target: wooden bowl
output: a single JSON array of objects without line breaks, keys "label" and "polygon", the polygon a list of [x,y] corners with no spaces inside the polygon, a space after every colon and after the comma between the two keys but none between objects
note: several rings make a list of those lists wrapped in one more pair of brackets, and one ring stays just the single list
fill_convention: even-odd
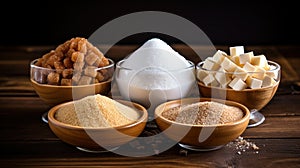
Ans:
[{"label": "wooden bowl", "polygon": [[200,95],[204,97],[221,99],[225,99],[241,103],[247,107],[251,110],[252,109],[260,110],[267,104],[268,104],[275,94],[278,88],[279,82],[276,82],[276,84],[272,86],[263,88],[255,89],[246,89],[239,91],[227,88],[222,88],[209,86],[205,86],[203,83],[198,81],[198,84]]},{"label": "wooden bowl", "polygon": [[121,100],[117,100],[121,103],[130,107],[134,107],[136,109],[140,116],[137,121],[131,124],[116,127],[102,128],[87,128],[66,124],[56,120],[55,115],[58,109],[70,104],[74,103],[74,101],[64,103],[53,107],[49,110],[48,117],[48,121],[50,128],[55,135],[64,142],[66,143],[87,151],[107,151],[115,148],[127,143],[135,138],[140,135],[144,128],[148,119],[148,114],[146,109],[142,106],[138,104],[127,101]]},{"label": "wooden bowl", "polygon": [[[279,64],[273,61],[268,60],[268,64],[276,68],[265,72],[268,73],[270,72],[278,74],[274,78],[275,83],[271,86],[254,89],[247,88],[242,90],[236,90],[229,88],[224,88],[212,86],[207,86],[197,79],[198,86],[201,98],[202,97],[204,97],[220,99],[224,99],[233,101],[238,102],[244,105],[251,110],[255,110],[259,111],[260,110],[271,101],[277,90],[280,82],[281,74],[281,68]],[[200,70],[205,71],[209,73],[214,73],[218,71],[212,71],[206,70],[202,68],[203,62],[199,62],[196,66],[197,71]],[[224,72],[224,75],[228,76],[232,76],[234,74],[229,72]],[[258,72],[250,72],[248,73],[253,75],[257,73]]]},{"label": "wooden bowl", "polygon": [[99,94],[108,96],[111,90],[111,86],[112,78],[114,71],[114,61],[109,58],[110,63],[109,65],[96,70],[100,71],[105,70],[110,74],[106,76],[107,80],[99,83],[86,85],[63,86],[47,84],[46,80],[47,76],[50,72],[55,72],[55,69],[49,69],[41,67],[35,66],[37,59],[30,62],[30,80],[31,84],[36,92],[43,101],[47,104],[52,107],[59,104],[70,101],[80,99],[89,95]]},{"label": "wooden bowl", "polygon": [[[220,148],[226,144],[234,140],[244,132],[247,127],[249,120],[250,116],[250,112],[248,108],[241,104],[233,101],[224,100],[207,98],[184,98],[186,99],[176,100],[170,101],[159,105],[155,110],[156,124],[157,122],[158,127],[162,130],[164,134],[173,140],[179,142],[179,145],[185,148],[193,150],[202,151],[206,151],[215,150]],[[232,122],[223,124],[211,125],[195,125],[179,123],[174,121],[169,120],[162,116],[162,112],[163,112],[177,106],[195,103],[197,102],[201,102],[204,101],[213,101],[223,103],[240,108],[244,114],[243,118],[237,121]]]},{"label": "wooden bowl", "polygon": [[108,95],[111,89],[111,83],[112,79],[107,80],[107,81],[95,84],[78,86],[60,86],[44,84],[40,84],[33,80],[33,79],[29,79],[34,89],[41,99],[47,104],[51,106],[53,106],[66,102],[78,99],[80,99],[89,95],[99,94],[104,95]]}]

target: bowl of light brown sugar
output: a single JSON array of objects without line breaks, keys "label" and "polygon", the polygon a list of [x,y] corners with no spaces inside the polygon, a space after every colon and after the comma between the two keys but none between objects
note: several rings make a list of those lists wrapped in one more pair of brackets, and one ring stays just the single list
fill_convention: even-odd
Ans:
[{"label": "bowl of light brown sugar", "polygon": [[122,100],[114,100],[108,97],[98,94],[94,95],[88,96],[78,100],[64,103],[51,108],[48,114],[48,121],[50,128],[55,135],[65,143],[72,145],[81,150],[89,152],[94,152],[111,151],[131,141],[141,134],[141,133],[145,127],[148,117],[148,113],[144,107],[138,104]]},{"label": "bowl of light brown sugar", "polygon": [[155,121],[161,131],[168,137],[173,140],[177,141],[180,146],[187,149],[198,151],[207,151],[219,149],[223,146],[232,141],[242,134],[246,130],[250,116],[250,112],[247,107],[239,103],[233,101],[208,98],[186,98],[166,102],[159,105],[155,110]]}]

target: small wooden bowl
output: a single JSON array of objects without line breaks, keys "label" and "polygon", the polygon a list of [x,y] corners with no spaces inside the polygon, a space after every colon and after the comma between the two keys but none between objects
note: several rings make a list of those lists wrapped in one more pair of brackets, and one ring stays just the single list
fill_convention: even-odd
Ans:
[{"label": "small wooden bowl", "polygon": [[[203,97],[213,98],[220,99],[224,99],[233,101],[238,102],[244,105],[251,110],[255,110],[259,111],[260,110],[271,101],[277,90],[280,82],[281,74],[281,68],[279,64],[273,61],[268,60],[268,64],[276,68],[271,70],[267,71],[267,73],[271,72],[272,73],[277,73],[277,75],[275,79],[274,77],[275,83],[271,86],[254,89],[247,88],[242,90],[234,90],[230,88],[224,88],[211,86],[207,86],[197,79],[200,96]],[[203,62],[199,62],[196,66],[196,71],[200,70],[205,71],[209,73],[214,73],[218,71],[211,71],[203,69],[202,66],[204,62],[202,61]],[[232,76],[234,74],[230,72],[224,72],[224,75],[228,76]],[[257,74],[260,72],[249,72],[251,75]]]},{"label": "small wooden bowl", "polygon": [[55,115],[58,109],[67,105],[74,103],[74,101],[64,103],[53,107],[49,110],[48,117],[48,121],[50,128],[55,135],[64,142],[68,144],[72,145],[82,150],[89,151],[108,151],[127,143],[135,138],[140,135],[144,128],[148,119],[148,114],[146,109],[142,106],[138,104],[127,101],[121,100],[117,100],[121,103],[130,107],[134,107],[140,115],[139,119],[135,122],[131,124],[122,126],[106,128],[87,128],[66,124],[56,120]]},{"label": "small wooden bowl", "polygon": [[111,89],[111,83],[112,79],[107,80],[107,81],[95,84],[78,86],[59,86],[44,84],[40,84],[35,81],[32,79],[30,79],[31,84],[36,92],[43,101],[50,106],[54,106],[59,104],[78,99],[80,99],[89,95],[101,94],[102,95],[108,95]]},{"label": "small wooden bowl", "polygon": [[[184,99],[171,101],[161,104],[156,108],[155,112],[156,122],[158,126],[163,132],[167,136],[175,141],[179,142],[179,145],[185,148],[198,151],[206,151],[215,150],[220,148],[226,144],[234,140],[244,132],[247,127],[249,120],[250,116],[250,112],[248,108],[241,104],[233,101],[215,99],[207,98],[186,98]],[[237,121],[224,124],[210,125],[195,125],[179,123],[174,121],[169,120],[162,116],[163,112],[177,106],[195,103],[197,102],[201,102],[204,101],[213,101],[223,103],[240,108],[244,114],[243,118]]]},{"label": "small wooden bowl", "polygon": [[108,96],[111,90],[111,86],[112,78],[114,71],[114,65],[115,65],[113,60],[109,59],[110,65],[97,69],[98,71],[105,70],[110,74],[107,76],[107,80],[99,83],[87,85],[65,86],[51,85],[46,83],[46,75],[52,72],[56,72],[56,69],[50,69],[36,66],[35,63],[37,59],[30,62],[30,80],[31,84],[36,92],[43,101],[47,104],[52,107],[59,104],[70,101],[80,99],[89,95],[99,94]]},{"label": "small wooden bowl", "polygon": [[272,99],[276,92],[279,84],[279,82],[276,82],[276,84],[272,86],[263,88],[255,89],[246,89],[239,91],[234,90],[229,88],[222,88],[218,87],[206,86],[201,82],[198,81],[198,85],[200,94],[201,96],[211,98],[224,99],[233,101],[238,102],[244,105],[251,110],[253,109],[260,110]]}]

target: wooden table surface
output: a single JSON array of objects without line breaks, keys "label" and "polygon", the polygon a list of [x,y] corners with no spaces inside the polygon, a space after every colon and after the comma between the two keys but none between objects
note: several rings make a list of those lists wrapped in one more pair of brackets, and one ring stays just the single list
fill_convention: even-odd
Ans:
[{"label": "wooden table surface", "polygon": [[[29,82],[29,62],[54,48],[54,46],[1,46],[0,51],[0,137],[0,167],[120,167],[124,166],[129,167],[300,167],[300,92],[299,88],[300,78],[300,46],[245,46],[245,50],[261,53],[266,55],[268,59],[278,62],[282,67],[282,79],[278,90],[272,100],[261,111],[266,117],[265,122],[257,127],[246,129],[242,136],[247,142],[255,144],[260,148],[257,151],[251,148],[242,150],[238,147],[238,143],[233,142],[225,146],[218,150],[207,152],[199,152],[183,150],[177,144],[168,150],[151,156],[143,157],[131,157],[119,155],[112,152],[100,153],[89,153],[81,151],[59,140],[51,131],[47,124],[41,120],[41,115],[49,110],[49,107],[40,99],[31,86]],[[201,52],[203,57],[211,54],[205,46],[195,46],[193,51],[190,47],[182,45],[174,45],[173,47],[187,58],[196,63],[201,59],[195,54]],[[117,62],[138,47],[136,46],[114,46],[107,51],[106,56],[111,58]],[[216,48],[228,52],[228,46],[215,46]]]}]

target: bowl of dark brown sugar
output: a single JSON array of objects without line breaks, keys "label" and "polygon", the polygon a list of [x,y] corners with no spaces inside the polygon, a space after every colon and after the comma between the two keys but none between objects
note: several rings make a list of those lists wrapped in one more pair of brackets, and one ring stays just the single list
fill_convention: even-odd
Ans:
[{"label": "bowl of dark brown sugar", "polygon": [[155,110],[155,121],[161,131],[169,138],[178,142],[181,147],[191,150],[200,151],[208,151],[220,149],[225,145],[238,137],[246,130],[250,116],[250,112],[247,107],[239,103],[233,101],[208,98],[187,98],[183,99],[173,100],[160,104]]}]

